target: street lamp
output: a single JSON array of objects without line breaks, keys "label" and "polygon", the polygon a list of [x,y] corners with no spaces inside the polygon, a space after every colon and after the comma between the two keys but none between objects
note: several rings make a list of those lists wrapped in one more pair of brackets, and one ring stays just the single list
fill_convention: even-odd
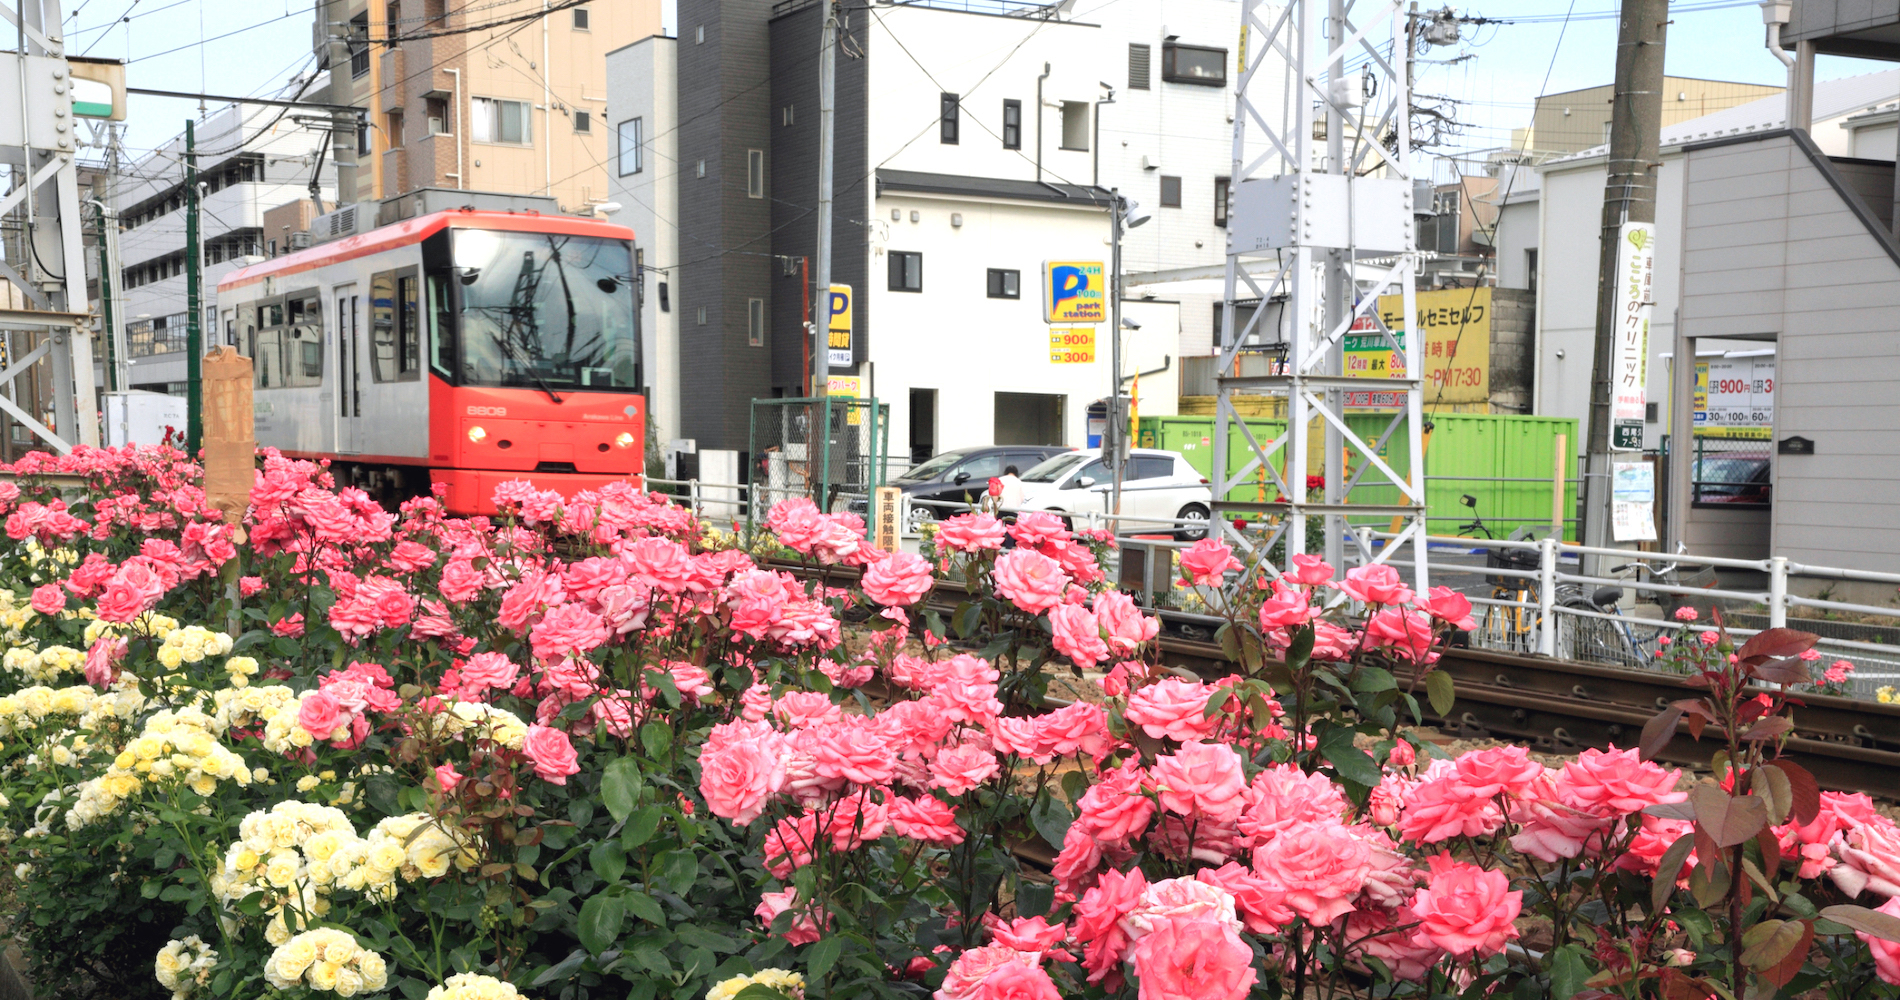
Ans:
[{"label": "street lamp", "polygon": [[1121,496],[1126,450],[1121,439],[1125,426],[1126,415],[1121,404],[1122,361],[1121,357],[1122,235],[1125,230],[1136,228],[1148,222],[1152,216],[1135,201],[1121,196],[1118,189],[1111,189],[1112,251],[1110,298],[1111,362],[1111,393],[1108,410],[1109,427],[1105,428],[1103,441],[1112,473],[1112,511],[1118,516],[1121,512]]}]

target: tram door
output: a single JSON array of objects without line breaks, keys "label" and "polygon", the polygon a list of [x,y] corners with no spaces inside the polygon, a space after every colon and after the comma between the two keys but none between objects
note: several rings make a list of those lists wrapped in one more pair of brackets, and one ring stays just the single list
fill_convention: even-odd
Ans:
[{"label": "tram door", "polygon": [[336,399],[337,453],[346,455],[360,454],[362,450],[361,420],[362,416],[362,300],[356,284],[346,284],[334,287],[336,341],[334,355],[337,359],[338,381]]}]

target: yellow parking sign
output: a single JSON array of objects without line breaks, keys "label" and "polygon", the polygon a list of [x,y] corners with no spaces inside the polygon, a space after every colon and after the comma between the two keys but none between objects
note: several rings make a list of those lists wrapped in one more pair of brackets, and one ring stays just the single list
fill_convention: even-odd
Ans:
[{"label": "yellow parking sign", "polygon": [[828,365],[835,367],[849,367],[854,364],[852,339],[853,321],[852,286],[834,283],[829,288],[827,308],[828,318],[827,325]]},{"label": "yellow parking sign", "polygon": [[1106,277],[1105,264],[1100,261],[1051,261],[1045,263],[1043,286],[1046,318],[1048,323],[1076,324],[1104,322],[1107,318]]},{"label": "yellow parking sign", "polygon": [[1050,361],[1056,364],[1082,364],[1093,363],[1095,359],[1096,331],[1092,326],[1079,327],[1050,327]]}]

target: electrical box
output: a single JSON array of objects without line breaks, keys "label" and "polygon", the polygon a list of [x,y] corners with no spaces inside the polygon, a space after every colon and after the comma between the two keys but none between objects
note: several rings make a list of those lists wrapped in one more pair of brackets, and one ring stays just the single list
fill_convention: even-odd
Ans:
[{"label": "electrical box", "polygon": [[175,442],[181,442],[187,430],[187,402],[185,398],[141,390],[105,393],[104,437],[107,447],[151,446],[163,443],[169,429]]},{"label": "electrical box", "polygon": [[1235,189],[1229,225],[1229,251],[1240,253],[1262,253],[1292,247],[1347,248],[1376,255],[1409,252],[1415,247],[1412,183],[1408,180],[1366,177],[1351,179],[1339,174],[1300,173],[1244,181]]}]

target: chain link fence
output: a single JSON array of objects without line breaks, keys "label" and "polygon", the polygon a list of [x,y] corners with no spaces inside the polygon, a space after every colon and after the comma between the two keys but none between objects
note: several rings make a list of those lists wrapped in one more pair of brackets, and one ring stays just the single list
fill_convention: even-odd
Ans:
[{"label": "chain link fence", "polygon": [[808,497],[823,511],[843,510],[850,497],[867,495],[884,482],[888,435],[888,407],[872,399],[836,396],[821,398],[754,399],[752,407],[749,453],[751,457],[749,521],[761,521],[774,504],[793,497]]}]

